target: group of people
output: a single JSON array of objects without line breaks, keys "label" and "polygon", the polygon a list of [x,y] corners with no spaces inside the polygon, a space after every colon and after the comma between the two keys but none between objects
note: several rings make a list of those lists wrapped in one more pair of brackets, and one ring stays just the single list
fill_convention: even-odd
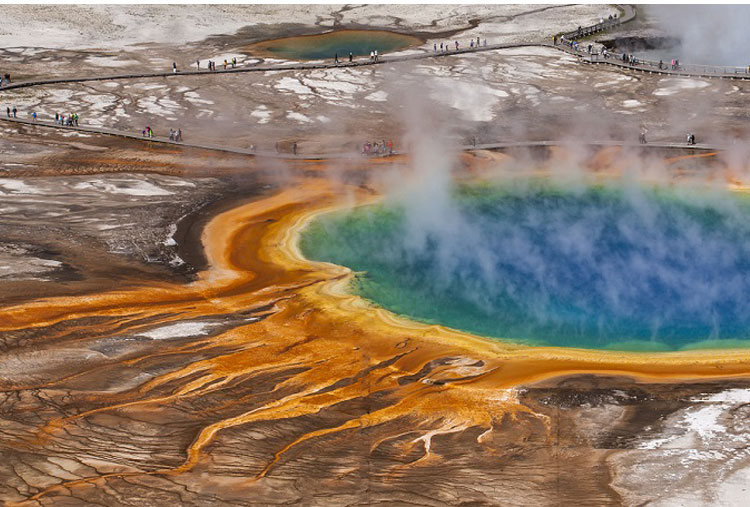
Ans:
[{"label": "group of people", "polygon": [[[450,43],[439,43],[439,47],[437,43],[433,43],[433,48],[434,52],[442,52],[450,52]],[[476,37],[476,43],[473,38],[470,41],[469,48],[477,48],[481,46],[481,41],[480,37]],[[456,40],[454,43],[456,52],[460,50],[460,43]],[[482,45],[485,47],[487,46],[487,41],[485,38]]]},{"label": "group of people", "polygon": [[374,62],[377,62],[378,60],[378,51],[376,50],[374,50],[370,52],[370,60]]},{"label": "group of people", "polygon": [[[335,52],[334,61],[337,64],[341,63],[340,62],[338,58],[338,54],[336,53]],[[349,61],[350,63],[353,62],[353,53],[351,52],[349,52]],[[372,56],[371,54],[371,58],[372,60]]]},{"label": "group of people", "polygon": [[65,114],[61,113],[55,113],[55,123],[65,126],[78,126],[79,117],[77,113],[70,113],[66,116]]},{"label": "group of people", "polygon": [[638,61],[633,54],[628,55],[627,53],[623,52],[621,59],[622,59],[623,63],[626,63],[632,66],[633,65],[637,65]]},{"label": "group of people", "polygon": [[363,155],[382,154],[393,154],[393,145],[392,141],[387,141],[383,140],[379,143],[376,141],[373,143],[368,142],[364,143],[362,153]]},{"label": "group of people", "polygon": [[175,129],[170,128],[169,133],[169,140],[172,141],[182,142],[183,138],[182,137],[182,133],[181,129],[173,130]]},{"label": "group of people", "polygon": [[152,130],[150,126],[146,126],[144,130],[142,130],[142,136],[145,137],[153,138],[154,136],[153,130]]},{"label": "group of people", "polygon": [[[236,68],[237,62],[237,58],[232,56],[232,59],[228,61],[227,59],[223,59],[223,67],[225,71],[231,64],[231,68]],[[216,71],[216,62],[212,61],[213,60],[208,60],[207,67],[209,71]],[[200,68],[200,60],[196,60],[196,65],[199,70]]]},{"label": "group of people", "polygon": [[17,110],[16,106],[13,106],[12,110],[9,105],[6,108],[6,113],[8,118],[12,118],[10,117],[16,118],[17,116]]},{"label": "group of people", "polygon": [[0,76],[0,87],[11,83],[10,74],[8,73],[6,73],[2,76]]},{"label": "group of people", "polygon": [[[647,144],[646,135],[647,131],[645,127],[642,127],[639,136],[639,144]],[[687,133],[687,145],[692,146],[696,144],[695,135],[692,133]]]}]

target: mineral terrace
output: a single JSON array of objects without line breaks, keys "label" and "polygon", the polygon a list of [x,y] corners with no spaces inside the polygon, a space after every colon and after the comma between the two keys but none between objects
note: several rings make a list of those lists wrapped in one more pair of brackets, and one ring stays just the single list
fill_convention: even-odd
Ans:
[{"label": "mineral terrace", "polygon": [[[747,137],[749,82],[648,74],[580,63],[577,57],[551,47],[535,46],[351,67],[102,80],[0,90],[0,104],[48,122],[56,113],[78,113],[81,125],[139,134],[148,125],[161,137],[171,128],[182,129],[184,141],[290,155],[296,142],[299,157],[255,156],[0,121],[0,499],[8,505],[624,505],[741,505],[750,483],[750,362],[745,356],[697,359],[693,377],[684,366],[623,366],[631,360],[539,356],[478,338],[462,341],[450,332],[389,322],[370,308],[327,303],[342,273],[331,267],[310,267],[294,256],[288,235],[312,212],[372,198],[398,169],[410,166],[408,148],[415,132],[454,144],[563,139],[570,145],[591,140],[634,140],[644,124],[651,142],[682,142],[686,130],[696,131],[705,144]],[[0,6],[0,71],[18,81],[173,70],[237,57],[238,67],[286,63],[248,50],[257,41],[344,28],[376,28],[416,35],[423,43],[396,54],[433,53],[433,44],[481,38],[490,44],[540,42],[623,11],[611,5],[116,6],[6,6]],[[546,162],[556,150],[495,152],[479,150],[461,154],[463,177],[510,158]],[[738,146],[712,158],[711,171],[747,177],[747,154]],[[620,152],[570,149],[577,163],[597,170]],[[398,156],[368,159],[359,155],[364,141],[392,141]],[[620,30],[655,30],[639,10],[638,24]],[[689,159],[675,170],[695,172],[697,162]],[[658,151],[657,159],[682,155]]]}]

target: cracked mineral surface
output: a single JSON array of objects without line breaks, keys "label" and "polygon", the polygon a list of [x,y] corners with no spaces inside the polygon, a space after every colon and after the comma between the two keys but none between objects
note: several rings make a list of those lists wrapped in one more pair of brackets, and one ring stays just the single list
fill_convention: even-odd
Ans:
[{"label": "cracked mineral surface", "polygon": [[[426,54],[424,59],[367,66],[120,79],[52,84],[0,91],[1,108],[16,106],[22,119],[78,113],[81,124],[140,134],[148,125],[160,136],[181,128],[184,141],[289,154],[296,145],[300,157],[286,160],[0,121],[0,500],[8,505],[594,505],[742,505],[750,475],[748,428],[750,424],[750,358],[744,350],[688,352],[668,356],[526,347],[405,321],[354,297],[344,289],[352,274],[341,267],[302,260],[294,239],[313,214],[379,199],[419,158],[408,150],[416,134],[447,144],[556,140],[556,146],[498,151],[478,150],[456,156],[455,179],[491,181],[505,174],[576,165],[595,177],[661,178],[666,166],[671,182],[696,176],[743,190],[748,185],[746,81],[667,76],[581,63],[577,57],[549,46],[553,35],[623,12],[612,5],[433,5],[9,6],[0,6],[0,70],[16,81],[57,77],[93,76],[193,68],[236,58],[238,67],[286,62],[253,53],[254,42],[344,28],[393,30],[421,41],[396,54]],[[590,148],[588,141],[634,143],[644,127],[650,142],[683,143],[686,130],[697,132],[701,142],[729,144],[724,151],[653,150],[632,176],[626,165],[642,155],[620,146]],[[543,42],[549,44],[434,57],[434,47],[478,39],[494,44]],[[360,156],[364,141],[392,141],[399,155],[379,158]],[[594,37],[598,40],[656,29],[651,21]],[[310,153],[331,153],[331,158],[307,159]]]}]

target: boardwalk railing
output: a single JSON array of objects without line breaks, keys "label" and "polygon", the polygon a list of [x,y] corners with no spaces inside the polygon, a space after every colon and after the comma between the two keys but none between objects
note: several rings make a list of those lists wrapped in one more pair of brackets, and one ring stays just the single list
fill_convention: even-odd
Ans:
[{"label": "boardwalk railing", "polygon": [[572,41],[617,27],[632,20],[636,17],[636,11],[631,5],[621,5],[622,13],[619,17],[614,17],[610,19],[606,19],[599,23],[590,26],[580,27],[576,30],[561,34],[559,38],[565,41]]},{"label": "boardwalk railing", "polygon": [[685,74],[698,75],[702,76],[711,75],[719,77],[736,75],[739,76],[750,76],[750,67],[705,65],[689,64],[684,64],[680,63],[674,67],[671,63],[671,60],[666,62],[637,58],[633,64],[622,60],[622,54],[613,53],[609,53],[606,57],[600,54],[584,55],[582,56],[592,63],[616,63],[623,66],[639,70],[664,71],[673,71]]},{"label": "boardwalk railing", "polygon": [[628,5],[622,5],[623,14],[617,18],[609,19],[594,25],[579,28],[555,38],[556,47],[579,57],[586,63],[604,63],[632,70],[687,76],[750,79],[750,65],[746,67],[690,64],[680,64],[673,66],[671,61],[665,62],[638,58],[632,63],[628,60],[623,60],[623,54],[614,52],[600,53],[588,53],[587,48],[577,44],[577,40],[602,31],[616,27],[635,18],[635,9]]}]

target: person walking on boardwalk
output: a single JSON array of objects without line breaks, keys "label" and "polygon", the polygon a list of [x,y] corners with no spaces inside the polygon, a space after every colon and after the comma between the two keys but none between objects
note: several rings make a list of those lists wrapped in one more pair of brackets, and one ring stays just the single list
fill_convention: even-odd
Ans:
[{"label": "person walking on boardwalk", "polygon": [[334,58],[334,63],[337,64],[339,64],[338,56],[336,52]]},{"label": "person walking on boardwalk", "polygon": [[349,62],[351,63],[353,60],[353,53],[351,52],[349,52]]},{"label": "person walking on boardwalk", "polygon": [[32,119],[35,123],[37,118],[37,114],[36,112],[32,112]]},{"label": "person walking on boardwalk", "polygon": [[198,58],[196,61],[197,69],[200,69],[200,61]]},{"label": "person walking on boardwalk", "polygon": [[176,140],[179,142],[182,142],[183,140],[182,133],[181,129],[178,129],[177,132],[176,136]]},{"label": "person walking on boardwalk", "polygon": [[177,69],[176,62],[173,62],[173,73],[177,73]]},{"label": "person walking on boardwalk", "polygon": [[377,49],[375,50],[374,51],[374,61],[377,62],[378,60],[378,53]]},{"label": "person walking on boardwalk", "polygon": [[459,49],[459,43],[456,39],[455,43],[455,47],[457,52]]},{"label": "person walking on boardwalk", "polygon": [[236,57],[233,57],[232,60],[231,65],[232,63],[232,68],[236,68],[236,65],[237,61]]},{"label": "person walking on boardwalk", "polygon": [[8,118],[10,118],[11,114],[11,111],[9,106],[7,107],[6,108],[6,113]]},{"label": "person walking on boardwalk", "polygon": [[228,60],[224,59],[223,66],[224,70],[228,69],[227,68],[227,61]]},{"label": "person walking on boardwalk", "polygon": [[297,144],[295,140],[292,145],[292,149],[293,155],[297,156]]},{"label": "person walking on boardwalk", "polygon": [[16,118],[17,116],[17,109],[15,105],[12,110],[13,118]]}]

